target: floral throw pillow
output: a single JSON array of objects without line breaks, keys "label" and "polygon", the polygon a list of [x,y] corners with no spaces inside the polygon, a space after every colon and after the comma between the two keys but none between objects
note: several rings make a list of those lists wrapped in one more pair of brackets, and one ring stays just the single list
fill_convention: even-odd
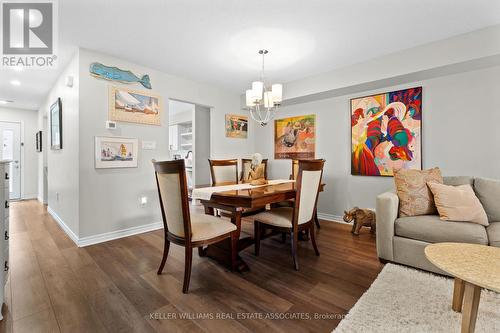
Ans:
[{"label": "floral throw pillow", "polygon": [[396,191],[400,201],[399,208],[399,216],[403,217],[423,215],[432,215],[438,213],[434,202],[433,194],[427,185],[427,182],[433,182],[443,184],[443,178],[440,169],[436,167],[428,170],[412,170],[402,169],[394,171],[394,176]]}]

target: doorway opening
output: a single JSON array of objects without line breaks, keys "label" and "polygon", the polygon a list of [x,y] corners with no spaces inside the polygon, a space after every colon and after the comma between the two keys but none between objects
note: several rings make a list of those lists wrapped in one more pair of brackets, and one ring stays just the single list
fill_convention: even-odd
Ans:
[{"label": "doorway opening", "polygon": [[170,159],[185,159],[189,196],[193,188],[200,185],[205,185],[210,183],[210,172],[208,162],[210,155],[210,123],[211,111],[210,107],[173,99],[169,99],[168,105],[169,141],[169,151]]},{"label": "doorway opening", "polygon": [[2,143],[2,148],[0,152],[2,160],[8,160],[12,161],[9,165],[9,196],[11,200],[17,200],[21,199],[21,170],[22,166],[21,153],[21,147],[22,143],[21,138],[21,123],[15,122],[0,121],[0,139]]}]

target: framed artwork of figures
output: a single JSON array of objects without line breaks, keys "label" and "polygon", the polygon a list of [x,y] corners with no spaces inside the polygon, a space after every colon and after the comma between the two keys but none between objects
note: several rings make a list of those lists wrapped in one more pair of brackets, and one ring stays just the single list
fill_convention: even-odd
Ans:
[{"label": "framed artwork of figures", "polygon": [[350,107],[351,125],[351,174],[367,176],[393,176],[393,170],[402,169],[422,169],[422,87],[416,87],[407,89],[351,99]]}]

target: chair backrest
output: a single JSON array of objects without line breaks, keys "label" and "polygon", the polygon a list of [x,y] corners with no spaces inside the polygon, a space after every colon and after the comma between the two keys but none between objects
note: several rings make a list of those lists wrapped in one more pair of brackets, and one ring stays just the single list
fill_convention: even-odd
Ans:
[{"label": "chair backrest", "polygon": [[292,159],[291,161],[292,165],[291,168],[291,172],[290,179],[292,180],[296,180],[298,175],[299,160],[297,159]]},{"label": "chair backrest", "polygon": [[238,184],[238,159],[222,160],[209,160],[212,183],[213,186],[217,184],[224,183],[231,183]]},{"label": "chair backrest", "polygon": [[154,160],[153,161],[161,208],[165,231],[178,237],[183,238],[189,242],[191,239],[191,227],[189,207],[187,183],[185,166],[183,159],[179,160],[158,162]]},{"label": "chair backrest", "polygon": [[[241,175],[240,180],[245,181],[247,181],[251,168],[252,159],[242,159],[242,171]],[[264,176],[267,180],[267,171],[268,159],[263,159],[262,162],[263,165],[264,163]]]},{"label": "chair backrest", "polygon": [[325,161],[321,159],[316,160],[298,160],[298,172],[296,182],[296,191],[295,206],[293,223],[295,225],[311,221],[314,217],[314,213],[316,208],[318,195],[321,184],[324,163]]}]

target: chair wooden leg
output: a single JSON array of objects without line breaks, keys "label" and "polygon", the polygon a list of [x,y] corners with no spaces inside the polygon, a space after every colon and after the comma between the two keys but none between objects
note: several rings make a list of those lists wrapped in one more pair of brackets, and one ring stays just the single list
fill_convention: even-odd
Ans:
[{"label": "chair wooden leg", "polygon": [[237,264],[238,246],[238,242],[239,240],[237,232],[233,232],[232,234],[231,232],[231,270],[234,272],[238,271],[237,270]]},{"label": "chair wooden leg", "polygon": [[310,237],[312,244],[313,247],[316,254],[316,256],[318,256],[320,255],[319,251],[317,247],[315,236],[314,224],[311,223],[311,226],[309,230]]},{"label": "chair wooden leg", "polygon": [[255,244],[254,246],[255,256],[259,256],[260,252],[260,239],[261,235],[260,222],[256,221],[254,221],[254,238]]},{"label": "chair wooden leg", "polygon": [[294,264],[294,269],[298,271],[299,269],[297,252],[298,240],[298,233],[292,231],[291,236],[291,243],[292,253]]},{"label": "chair wooden leg", "polygon": [[165,265],[168,255],[169,252],[170,242],[169,240],[165,238],[164,245],[163,257],[159,268],[157,272],[158,275],[162,274],[163,269]]},{"label": "chair wooden leg", "polygon": [[192,261],[192,248],[190,247],[186,247],[185,250],[185,267],[184,278],[183,289],[183,293],[187,294],[188,292],[190,280]]},{"label": "chair wooden leg", "polygon": [[207,248],[202,247],[204,246],[199,246],[201,247],[198,247],[198,255],[201,257],[205,257],[207,254]]},{"label": "chair wooden leg", "polygon": [[319,220],[317,214],[317,210],[315,210],[314,215],[314,220],[316,225],[318,229],[320,229],[320,225]]}]

